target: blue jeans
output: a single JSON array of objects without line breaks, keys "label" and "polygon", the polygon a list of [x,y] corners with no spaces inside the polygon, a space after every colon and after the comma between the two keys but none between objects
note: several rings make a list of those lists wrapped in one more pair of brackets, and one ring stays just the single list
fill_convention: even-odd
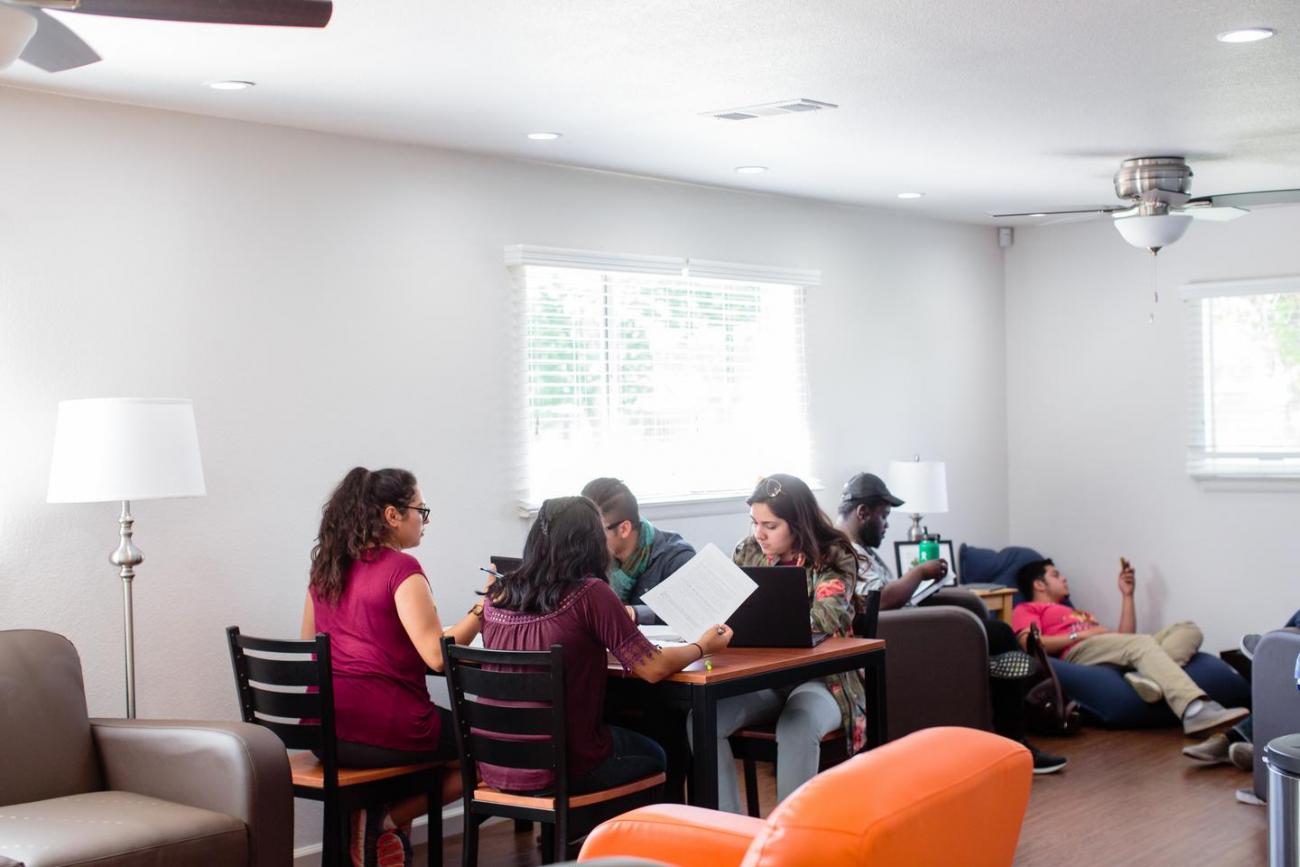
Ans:
[{"label": "blue jeans", "polygon": [[646,736],[618,726],[609,726],[613,747],[611,755],[599,765],[588,773],[570,778],[570,794],[581,794],[619,786],[664,771],[666,766],[666,753],[659,744]]}]

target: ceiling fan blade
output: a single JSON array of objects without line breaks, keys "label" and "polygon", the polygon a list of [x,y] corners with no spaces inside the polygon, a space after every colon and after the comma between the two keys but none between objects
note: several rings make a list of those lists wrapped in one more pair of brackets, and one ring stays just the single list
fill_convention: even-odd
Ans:
[{"label": "ceiling fan blade", "polygon": [[332,0],[81,0],[76,11],[80,13],[116,17],[188,22],[304,27],[325,27],[332,15]]},{"label": "ceiling fan blade", "polygon": [[1188,205],[1207,203],[1215,207],[1245,207],[1277,204],[1300,203],[1300,189],[1290,189],[1288,190],[1257,191],[1197,197],[1188,201]]},{"label": "ceiling fan blade", "polygon": [[1128,206],[1093,206],[1087,207],[1053,210],[1044,210],[1031,212],[994,214],[988,215],[997,218],[1032,217],[1083,214],[1107,214],[1122,210]]},{"label": "ceiling fan blade", "polygon": [[19,58],[47,72],[59,72],[88,65],[100,61],[100,56],[68,27],[39,9],[32,8],[26,10],[36,18],[38,25],[37,29]]},{"label": "ceiling fan blade", "polygon": [[1215,222],[1226,222],[1248,214],[1248,210],[1240,207],[1228,206],[1195,205],[1189,207],[1185,207],[1176,211],[1199,220]]}]

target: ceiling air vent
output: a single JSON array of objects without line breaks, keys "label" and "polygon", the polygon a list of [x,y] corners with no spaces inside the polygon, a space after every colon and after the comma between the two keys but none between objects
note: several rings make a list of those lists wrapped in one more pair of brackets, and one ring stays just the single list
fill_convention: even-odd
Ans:
[{"label": "ceiling air vent", "polygon": [[746,120],[762,117],[794,113],[801,113],[838,108],[836,104],[804,98],[790,100],[785,100],[765,104],[705,112],[705,115],[721,120],[736,121]]}]

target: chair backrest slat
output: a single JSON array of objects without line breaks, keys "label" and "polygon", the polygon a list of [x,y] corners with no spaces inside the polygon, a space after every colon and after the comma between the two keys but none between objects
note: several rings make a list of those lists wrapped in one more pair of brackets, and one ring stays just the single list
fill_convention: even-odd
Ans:
[{"label": "chair backrest slat", "polygon": [[245,655],[249,679],[263,683],[291,686],[319,686],[319,674],[317,662],[309,659],[303,660],[279,660]]},{"label": "chair backrest slat", "polygon": [[320,748],[321,741],[320,726],[277,722],[255,718],[251,721],[267,728],[277,735],[284,743],[287,749],[306,750],[316,750]]},{"label": "chair backrest slat", "polygon": [[553,713],[550,707],[526,707],[485,704],[477,701],[466,701],[462,706],[465,719],[471,728],[494,734],[523,735],[550,735]]},{"label": "chair backrest slat", "polygon": [[321,715],[321,702],[319,693],[290,693],[265,690],[252,686],[250,692],[254,710],[263,714],[280,717],[298,719],[306,718],[319,721]]},{"label": "chair backrest slat", "polygon": [[557,766],[556,752],[551,739],[531,741],[513,741],[501,740],[478,734],[470,734],[470,755],[477,761],[510,768],[523,769],[546,769],[555,770]]},{"label": "chair backrest slat", "polygon": [[533,671],[520,672],[514,671],[487,671],[467,665],[459,667],[460,679],[464,692],[478,697],[502,701],[550,701],[553,694],[549,672]]}]

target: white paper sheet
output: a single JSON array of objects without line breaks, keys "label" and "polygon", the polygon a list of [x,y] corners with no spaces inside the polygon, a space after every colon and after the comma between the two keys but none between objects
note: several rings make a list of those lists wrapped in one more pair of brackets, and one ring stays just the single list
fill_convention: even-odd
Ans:
[{"label": "white paper sheet", "polygon": [[691,642],[715,624],[724,623],[756,588],[756,584],[715,545],[710,543],[667,579],[644,594],[642,599],[667,625],[671,632]]}]

